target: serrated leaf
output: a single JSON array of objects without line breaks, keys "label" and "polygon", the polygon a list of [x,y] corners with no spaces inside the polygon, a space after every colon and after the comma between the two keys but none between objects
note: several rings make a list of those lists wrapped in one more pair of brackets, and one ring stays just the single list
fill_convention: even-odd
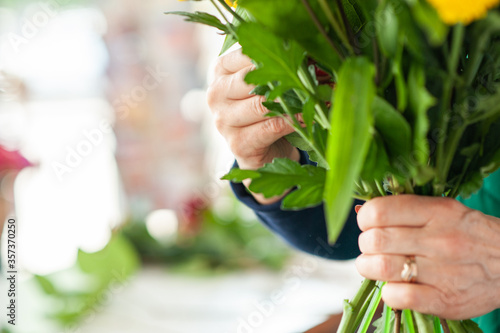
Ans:
[{"label": "serrated leaf", "polygon": [[243,170],[238,168],[234,168],[230,170],[230,172],[222,177],[221,180],[230,180],[228,181],[239,183],[243,181],[243,180],[256,178],[260,176],[260,174],[258,171],[250,170]]},{"label": "serrated leaf", "polygon": [[[283,201],[282,209],[294,210],[301,209],[318,205],[322,202],[322,197],[326,175],[325,169],[309,165],[302,166],[297,162],[284,158],[275,158],[273,162],[268,164],[256,171],[233,169],[224,179],[228,179],[239,182],[249,178],[253,179],[248,189],[255,193],[261,193],[264,197],[269,198],[280,196],[290,189],[297,188],[287,196]],[[288,196],[291,196],[288,200]]]},{"label": "serrated leaf", "polygon": [[242,47],[242,52],[254,60],[258,64],[257,69],[248,73],[244,80],[249,84],[264,85],[274,81],[280,82],[277,88],[282,92],[295,88],[301,88],[302,84],[297,76],[297,72],[304,58],[305,54],[301,47],[295,42],[291,41],[285,44],[281,38],[277,37],[257,23],[244,23],[238,28],[237,32],[240,37],[240,43]]},{"label": "serrated leaf", "polygon": [[[339,55],[330,48],[328,42],[325,38],[318,30],[303,4],[300,0],[239,0],[238,5],[247,9],[256,20],[277,36],[289,40],[295,40],[315,59],[331,70],[335,70],[339,68],[341,63]],[[308,1],[311,7],[324,27],[328,25],[328,21],[322,9],[317,1]]]},{"label": "serrated leaf", "polygon": [[375,85],[374,81],[375,71],[374,65],[367,59],[363,57],[347,59],[341,68],[338,78],[338,87],[335,94],[335,99],[331,121],[331,128],[328,139],[326,157],[330,168],[327,173],[324,195],[329,239],[331,243],[336,241],[344,225],[353,201],[353,196],[355,182],[358,178],[368,150],[371,136],[370,131],[373,124],[372,103],[375,96]]},{"label": "serrated leaf", "polygon": [[254,95],[265,96],[271,90],[269,86],[267,85],[257,85],[250,93],[250,95]]},{"label": "serrated leaf", "polygon": [[195,12],[195,13],[180,11],[173,11],[171,12],[167,12],[164,14],[170,15],[170,14],[183,16],[187,22],[193,22],[202,24],[217,28],[227,34],[229,33],[229,31],[225,24],[224,24],[216,17],[210,14],[203,12]]}]

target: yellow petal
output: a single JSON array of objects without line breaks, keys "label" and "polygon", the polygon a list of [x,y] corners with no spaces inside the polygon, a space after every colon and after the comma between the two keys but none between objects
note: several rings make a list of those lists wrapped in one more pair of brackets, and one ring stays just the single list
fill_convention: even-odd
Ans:
[{"label": "yellow petal", "polygon": [[459,23],[468,24],[474,21],[482,18],[486,16],[488,10],[497,6],[500,2],[500,0],[427,0],[437,11],[444,22],[450,25],[453,25]]}]

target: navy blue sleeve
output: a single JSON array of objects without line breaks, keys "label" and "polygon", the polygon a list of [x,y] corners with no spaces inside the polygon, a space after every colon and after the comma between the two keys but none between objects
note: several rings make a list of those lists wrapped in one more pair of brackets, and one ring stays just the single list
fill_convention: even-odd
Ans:
[{"label": "navy blue sleeve", "polygon": [[[320,257],[337,260],[346,260],[355,258],[361,254],[358,245],[358,238],[361,232],[357,225],[356,214],[353,207],[344,228],[335,244],[329,246],[328,241],[323,205],[298,211],[285,211],[280,208],[282,202],[278,202],[270,205],[263,205],[257,202],[243,184],[232,183],[231,186],[237,198],[255,212],[261,222],[274,232],[280,236],[291,245],[297,249]],[[302,152],[301,163],[311,163],[308,159],[306,154]],[[355,205],[364,203],[361,201],[355,200]]]}]

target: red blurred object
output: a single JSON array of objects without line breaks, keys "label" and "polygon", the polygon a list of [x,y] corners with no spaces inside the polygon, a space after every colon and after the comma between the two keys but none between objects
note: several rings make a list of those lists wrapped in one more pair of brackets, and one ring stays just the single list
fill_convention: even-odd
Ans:
[{"label": "red blurred object", "polygon": [[17,171],[21,170],[26,167],[32,166],[32,164],[17,151],[11,151],[7,150],[2,146],[0,144],[0,172],[12,170]]},{"label": "red blurred object", "polygon": [[196,196],[189,199],[182,204],[180,232],[183,236],[195,236],[200,231],[203,221],[203,213],[207,210],[208,206],[208,202],[202,198]]}]

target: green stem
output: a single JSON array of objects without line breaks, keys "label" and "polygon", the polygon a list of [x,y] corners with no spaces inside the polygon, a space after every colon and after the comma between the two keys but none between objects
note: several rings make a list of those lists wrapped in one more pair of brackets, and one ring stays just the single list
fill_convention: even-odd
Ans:
[{"label": "green stem", "polygon": [[237,20],[241,22],[245,22],[245,21],[240,15],[236,13],[236,11],[231,8],[224,0],[218,0],[221,5],[234,16]]},{"label": "green stem", "polygon": [[227,25],[228,29],[233,36],[234,37],[238,40],[237,35],[234,29],[232,24],[214,0],[210,0],[213,5],[217,10],[223,18],[227,23]]},{"label": "green stem", "polygon": [[384,314],[383,312],[384,318],[384,333],[390,333],[391,322],[392,312],[392,308],[385,304],[384,305]]},{"label": "green stem", "polygon": [[458,180],[450,194],[449,197],[454,198],[455,198],[458,196],[458,192],[462,183],[469,166],[472,161],[472,159],[470,158],[468,158],[464,165],[464,166]]},{"label": "green stem", "polygon": [[354,52],[343,28],[334,16],[333,12],[328,4],[326,0],[319,0],[318,2],[335,32],[342,42],[348,49],[350,53]]},{"label": "green stem", "polygon": [[336,0],[338,9],[339,12],[345,29],[344,31],[347,31],[347,36],[350,42],[346,45],[348,45],[351,52],[354,50],[355,55],[359,55],[359,48],[354,32],[350,23],[347,17],[341,0]]},{"label": "green stem", "polygon": [[[451,105],[452,93],[454,88],[454,84],[456,80],[459,58],[462,48],[465,29],[462,24],[458,24],[454,27],[453,34],[451,52],[448,64],[448,75],[445,80],[438,118],[438,129],[440,129],[443,136],[438,139],[436,155],[436,166],[438,171],[437,178],[437,185],[435,188],[435,195],[437,196],[441,194],[445,187],[447,174],[449,170],[445,166],[447,162],[446,159],[445,154],[449,154],[449,147],[445,147],[445,143],[449,140],[445,140],[448,130],[448,126],[449,116],[447,111],[450,109]],[[453,151],[454,156],[455,151]]]},{"label": "green stem", "polygon": [[414,333],[416,332],[413,319],[412,312],[411,310],[406,309],[402,311],[402,312],[404,323],[409,333]]},{"label": "green stem", "polygon": [[[283,108],[285,112],[289,117],[284,119],[291,122],[291,124],[299,135],[306,141],[317,154],[321,160],[320,162],[327,164],[327,163],[322,154],[320,149],[316,145],[315,143],[311,141],[307,134],[302,127],[284,99],[280,95],[277,99],[280,104]],[[274,90],[274,85],[271,83],[268,83],[269,87]]]},{"label": "green stem", "polygon": [[438,317],[434,317],[433,323],[434,325],[434,332],[437,333],[441,333],[441,325],[440,321]]},{"label": "green stem", "polygon": [[448,325],[446,320],[441,318],[439,318],[439,320],[441,324],[443,331],[443,333],[450,333],[450,329]]},{"label": "green stem", "polygon": [[381,180],[375,180],[376,186],[378,190],[381,195],[382,196],[386,196],[387,194],[383,187],[383,186],[380,181]]},{"label": "green stem", "polygon": [[377,288],[374,292],[374,294],[370,302],[366,313],[360,325],[360,330],[359,328],[358,333],[366,333],[369,328],[376,311],[377,311],[378,306],[380,303],[382,295],[381,292],[382,288],[385,284],[385,282],[379,282],[381,281],[377,282]]},{"label": "green stem", "polygon": [[362,285],[350,303],[346,301],[344,305],[344,313],[339,327],[336,333],[353,333],[359,324],[360,320],[362,320],[358,318],[364,316],[364,312],[362,313],[363,309],[366,311],[365,303],[369,300],[371,295],[373,295],[374,290],[376,287],[376,282],[371,280],[367,279],[363,281]]},{"label": "green stem", "polygon": [[303,62],[298,71],[299,77],[309,93],[314,98],[315,102],[316,115],[318,116],[317,122],[324,128],[328,130],[331,128],[330,122],[322,106],[322,104],[317,97],[317,88],[313,78],[307,67]]},{"label": "green stem", "polygon": [[315,25],[319,31],[327,41],[328,43],[339,57],[342,61],[344,58],[344,56],[340,48],[333,39],[331,39],[327,32],[310,6],[307,0],[301,0],[309,15],[313,21]]},{"label": "green stem", "polygon": [[438,165],[438,176],[440,176],[441,181],[437,183],[440,187],[436,189],[438,190],[439,195],[443,194],[445,190],[446,183],[451,165],[459,144],[461,138],[467,126],[463,125],[451,133],[447,141],[448,143],[446,151],[443,157],[443,161],[439,167]]}]

